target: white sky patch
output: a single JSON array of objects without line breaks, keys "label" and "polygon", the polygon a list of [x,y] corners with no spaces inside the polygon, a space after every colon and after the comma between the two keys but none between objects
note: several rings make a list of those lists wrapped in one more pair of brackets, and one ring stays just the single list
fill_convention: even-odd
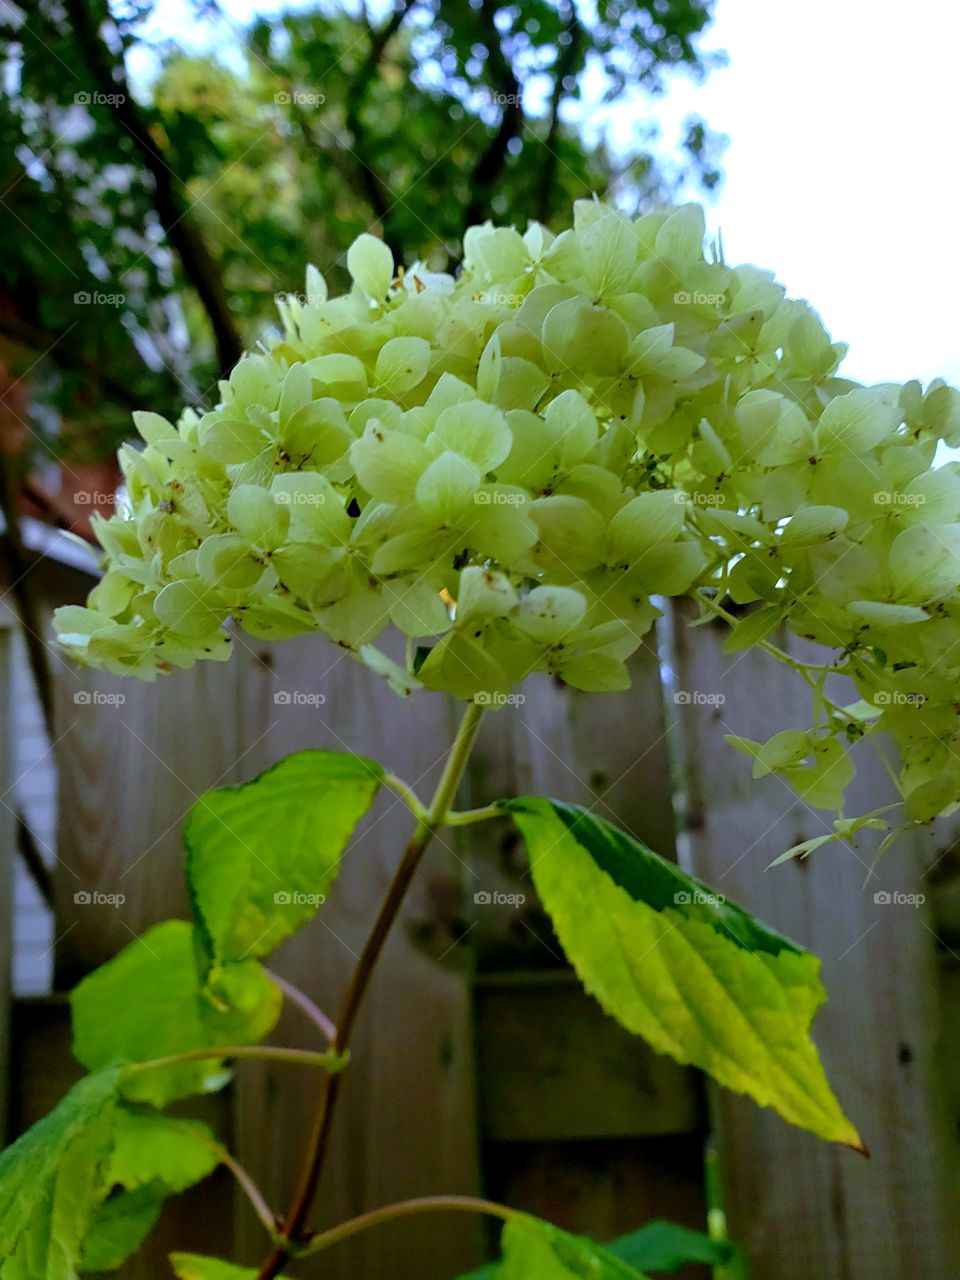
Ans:
[{"label": "white sky patch", "polygon": [[810,0],[798,7],[761,0],[718,0],[715,22],[704,44],[727,51],[731,62],[698,87],[678,77],[657,112],[669,138],[674,120],[694,111],[731,139],[723,159],[724,185],[708,218],[711,229],[722,228],[725,257],[731,263],[749,261],[774,270],[792,296],[807,297],[836,339],[851,344],[842,371],[862,381],[929,380],[937,376],[960,383],[960,259],[955,251],[960,172],[956,160],[957,54],[960,49],[960,6],[936,0],[916,0],[907,10],[886,0]]}]

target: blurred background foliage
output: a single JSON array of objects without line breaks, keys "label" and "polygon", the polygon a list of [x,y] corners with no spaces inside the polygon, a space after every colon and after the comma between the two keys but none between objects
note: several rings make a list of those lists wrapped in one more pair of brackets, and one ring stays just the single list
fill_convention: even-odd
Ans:
[{"label": "blurred background foliage", "polygon": [[562,224],[573,199],[595,191],[632,210],[717,185],[722,142],[698,119],[686,121],[682,139],[659,139],[655,101],[676,69],[701,79],[718,60],[700,53],[697,41],[711,18],[712,0],[652,0],[648,2],[545,0],[301,5],[241,24],[213,0],[180,0],[181,30],[168,0],[0,0],[3,76],[0,88],[0,357],[8,387],[29,375],[26,402],[3,396],[4,452],[55,454],[78,465],[108,456],[128,433],[130,409],[147,406],[175,416],[182,404],[209,404],[216,400],[216,379],[274,321],[276,292],[301,289],[307,262],[317,263],[336,288],[345,284],[344,252],[357,233],[370,229],[386,238],[398,260],[456,267],[463,229],[488,217],[522,226],[530,219]]}]

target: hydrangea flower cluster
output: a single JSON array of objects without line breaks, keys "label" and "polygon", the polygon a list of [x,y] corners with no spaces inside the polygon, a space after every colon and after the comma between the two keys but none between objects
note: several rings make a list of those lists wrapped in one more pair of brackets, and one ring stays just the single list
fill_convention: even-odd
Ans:
[{"label": "hydrangea flower cluster", "polygon": [[[704,214],[695,204],[633,219],[596,201],[580,201],[568,231],[482,226],[469,230],[457,278],[413,266],[399,271],[384,243],[365,234],[349,250],[350,294],[330,299],[320,272],[308,269],[305,297],[281,300],[282,331],[235,367],[212,412],[185,411],[176,426],[152,412],[134,415],[146,447],[121,450],[129,507],[95,523],[107,567],[87,606],[57,611],[59,642],[82,662],[141,677],[230,654],[232,625],[269,640],[318,629],[385,676],[399,692],[426,685],[465,698],[508,691],[532,671],[548,670],[580,690],[617,690],[629,684],[625,663],[657,617],[656,598],[692,594],[719,613],[724,599],[752,609],[734,621],[733,645],[764,644],[782,623],[838,652],[832,669],[853,676],[863,700],[837,709],[821,694],[822,725],[767,744],[737,743],[756,757],[758,771],[781,770],[811,803],[833,806],[849,774],[842,740],[881,727],[893,733],[905,757],[903,785],[912,817],[927,817],[960,796],[960,722],[955,704],[960,662],[960,466],[932,466],[939,443],[960,444],[960,394],[945,384],[861,387],[836,375],[845,347],[832,341],[808,303],[789,299],[771,274],[751,266],[728,267],[716,248],[704,255]],[[406,661],[393,662],[374,642],[391,626],[407,636]]]}]

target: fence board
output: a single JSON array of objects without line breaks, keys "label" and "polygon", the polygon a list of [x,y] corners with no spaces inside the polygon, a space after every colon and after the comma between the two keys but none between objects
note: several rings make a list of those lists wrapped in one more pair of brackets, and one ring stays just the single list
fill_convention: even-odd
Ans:
[{"label": "fence board", "polygon": [[[188,914],[183,868],[182,826],[186,813],[204,789],[234,781],[239,767],[237,744],[240,673],[236,664],[206,664],[150,685],[93,671],[82,671],[79,688],[74,674],[57,674],[57,758],[59,769],[60,811],[55,892],[59,937],[56,958],[56,982],[62,987],[111,956],[155,921]],[[122,894],[125,900],[119,907],[77,899],[77,895]]]},{"label": "fence board", "polygon": [[[808,723],[809,698],[802,682],[763,654],[723,654],[716,629],[677,627],[677,682],[686,693],[724,694],[727,702],[716,709],[689,704],[681,709],[690,805],[688,816],[690,863],[703,878],[821,956],[829,1001],[814,1023],[815,1037],[836,1092],[873,1152],[871,1160],[815,1140],[727,1092],[715,1095],[715,1108],[731,1233],[745,1243],[755,1275],[767,1280],[808,1280],[813,1274],[849,1280],[947,1280],[960,1273],[960,1262],[944,1162],[950,1141],[940,1107],[935,1069],[937,1030],[935,943],[923,910],[904,905],[876,905],[874,892],[923,893],[923,864],[916,847],[906,841],[888,854],[875,878],[867,879],[871,847],[827,846],[808,861],[763,872],[770,860],[795,842],[828,830],[830,816],[808,809],[775,777],[753,782],[749,761],[722,743],[725,732],[763,739],[781,728]],[[872,808],[888,797],[889,785],[865,745],[849,804],[851,814]]]},{"label": "fence board", "polygon": [[[647,1135],[672,1131],[678,1138],[674,1170],[685,1191],[666,1195],[672,1217],[702,1229],[706,1214],[703,1196],[703,1127],[690,1078],[627,1037],[590,999],[570,992],[562,1005],[566,962],[531,885],[523,845],[510,823],[487,822],[461,831],[458,846],[474,875],[468,929],[481,975],[478,1026],[481,1049],[484,1159],[489,1192],[525,1209],[600,1238],[643,1224],[664,1187],[663,1146]],[[579,803],[598,815],[625,826],[667,858],[675,855],[675,827],[659,662],[652,638],[631,660],[631,690],[614,695],[583,694],[541,674],[524,682],[519,703],[490,715],[482,728],[468,781],[470,804],[480,805],[502,796],[541,794]],[[504,1057],[503,1035],[517,1043],[515,1077]],[[564,1076],[565,1054],[573,1051],[579,1088]],[[531,1009],[519,989],[524,984],[539,996],[540,1010]],[[590,1141],[604,1126],[620,1136],[608,1144]],[[591,1048],[571,1051],[580,1030]],[[565,1142],[576,1126],[579,1140]]]},{"label": "fence board", "polygon": [[[659,664],[653,643],[644,645],[631,661],[632,688],[618,694],[586,694],[564,686],[545,674],[529,678],[521,688],[519,705],[490,713],[480,731],[467,782],[470,804],[481,805],[498,798],[528,794],[545,795],[581,804],[600,816],[625,826],[667,858],[675,855],[672,785],[666,743]],[[530,885],[522,842],[512,826],[504,822],[463,829],[458,846],[471,869],[473,893],[489,894],[491,901],[474,905],[469,922],[480,969],[556,967],[565,963]],[[521,893],[527,898],[519,907],[494,901],[495,895]]]},{"label": "fence board", "polygon": [[[414,944],[442,901],[460,901],[460,866],[440,838],[427,855],[373,981],[357,1028],[352,1061],[343,1090],[317,1220],[329,1224],[391,1200],[438,1192],[478,1192],[473,1038],[468,973],[456,952],[442,965]],[[456,725],[453,708],[445,698],[422,694],[412,701],[395,698],[378,678],[346,656],[308,637],[242,659],[240,739],[245,777],[292,751],[309,747],[353,750],[384,762],[427,796],[433,790]],[[338,880],[316,921],[286,944],[274,966],[333,1015],[411,828],[411,816],[395,794],[384,792],[345,855]],[[332,1280],[381,1275],[396,1280],[432,1280],[468,1269],[480,1259],[480,1224],[470,1216],[448,1215],[412,1220],[358,1237],[300,1269]],[[319,1090],[316,1077],[258,1064],[242,1078],[237,1132],[241,1160],[259,1164],[268,1194],[277,1205],[288,1201]],[[243,1255],[253,1256],[263,1236],[247,1214],[242,1239]],[[297,694],[319,694],[327,700],[318,707],[296,701]],[[302,1036],[291,1014],[286,1025]]]}]

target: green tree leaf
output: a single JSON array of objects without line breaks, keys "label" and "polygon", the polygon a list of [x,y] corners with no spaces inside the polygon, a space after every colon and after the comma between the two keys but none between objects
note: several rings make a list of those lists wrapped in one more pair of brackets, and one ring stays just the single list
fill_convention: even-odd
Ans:
[{"label": "green tree leaf", "polygon": [[82,1243],[81,1266],[84,1271],[108,1271],[118,1267],[138,1249],[155,1224],[162,1209],[166,1193],[162,1184],[148,1184],[131,1191],[122,1191],[110,1197],[100,1205],[89,1230]]},{"label": "green tree leaf", "polygon": [[605,1246],[609,1251],[634,1267],[648,1271],[672,1273],[688,1263],[700,1263],[714,1267],[729,1264],[736,1251],[729,1242],[713,1240],[705,1234],[665,1220],[653,1220],[636,1231],[618,1238]]},{"label": "green tree leaf", "polygon": [[[695,1262],[713,1266],[728,1264],[736,1253],[731,1243],[711,1240],[707,1235],[664,1220],[655,1220],[632,1232],[607,1243],[601,1249],[592,1245],[594,1259],[599,1254],[603,1266],[603,1256],[610,1255],[636,1269],[632,1274],[649,1271],[672,1273],[688,1263]],[[459,1280],[502,1280],[504,1273],[499,1263],[491,1263],[464,1276]],[[573,1270],[574,1275],[587,1274],[603,1278],[610,1271],[596,1270],[583,1273]],[[559,1235],[565,1235],[547,1224],[536,1222],[537,1226]],[[524,1247],[531,1248],[530,1241],[522,1241],[515,1248],[522,1253]],[[535,1275],[540,1280],[541,1272],[537,1271]],[[550,1271],[549,1275],[563,1275]]]},{"label": "green tree leaf", "polygon": [[373,801],[383,775],[380,765],[357,755],[328,751],[304,751],[290,756],[246,784],[205,793],[192,808],[185,831],[188,879],[198,925],[212,961],[226,961],[267,954],[315,913],[338,872],[340,857],[356,824]]},{"label": "green tree leaf", "polygon": [[824,1138],[863,1150],[862,1142],[831,1091],[808,1029],[824,997],[817,957],[774,932],[626,834],[578,807],[538,798],[502,802],[513,815],[528,847],[534,883],[566,952],[586,989],[629,1030],[644,1037],[656,1050],[707,1071],[718,1082],[778,1111],[785,1119]]},{"label": "green tree leaf", "polygon": [[169,1255],[174,1273],[179,1280],[255,1280],[258,1273],[256,1267],[242,1267],[214,1257],[190,1253],[177,1252]]},{"label": "green tree leaf", "polygon": [[110,1116],[117,1099],[120,1069],[113,1066],[81,1079],[68,1093],[54,1110],[0,1155],[0,1279],[5,1280],[71,1280],[75,1278],[81,1243],[105,1189],[104,1173],[111,1140]]},{"label": "green tree leaf", "polygon": [[122,1106],[115,1111],[113,1152],[110,1159],[108,1181],[131,1191],[158,1181],[170,1192],[178,1193],[209,1175],[219,1162],[218,1144],[210,1128],[202,1122],[131,1110]]},{"label": "green tree leaf", "polygon": [[[198,977],[193,926],[184,921],[170,920],[152,927],[112,959],[82,980],[71,994],[75,1057],[91,1070],[117,1061],[135,1063],[217,1045],[258,1042],[274,1027],[282,1002],[281,993],[254,960],[226,967],[232,1004],[202,988]],[[176,1098],[220,1088],[227,1078],[222,1060],[214,1059],[168,1065],[130,1075],[121,1086],[126,1098],[160,1107]]]},{"label": "green tree leaf", "polygon": [[519,1215],[508,1222],[503,1231],[501,1239],[503,1258],[495,1273],[497,1280],[580,1280],[645,1280],[643,1274],[608,1250],[584,1237],[571,1234],[534,1217]]}]

